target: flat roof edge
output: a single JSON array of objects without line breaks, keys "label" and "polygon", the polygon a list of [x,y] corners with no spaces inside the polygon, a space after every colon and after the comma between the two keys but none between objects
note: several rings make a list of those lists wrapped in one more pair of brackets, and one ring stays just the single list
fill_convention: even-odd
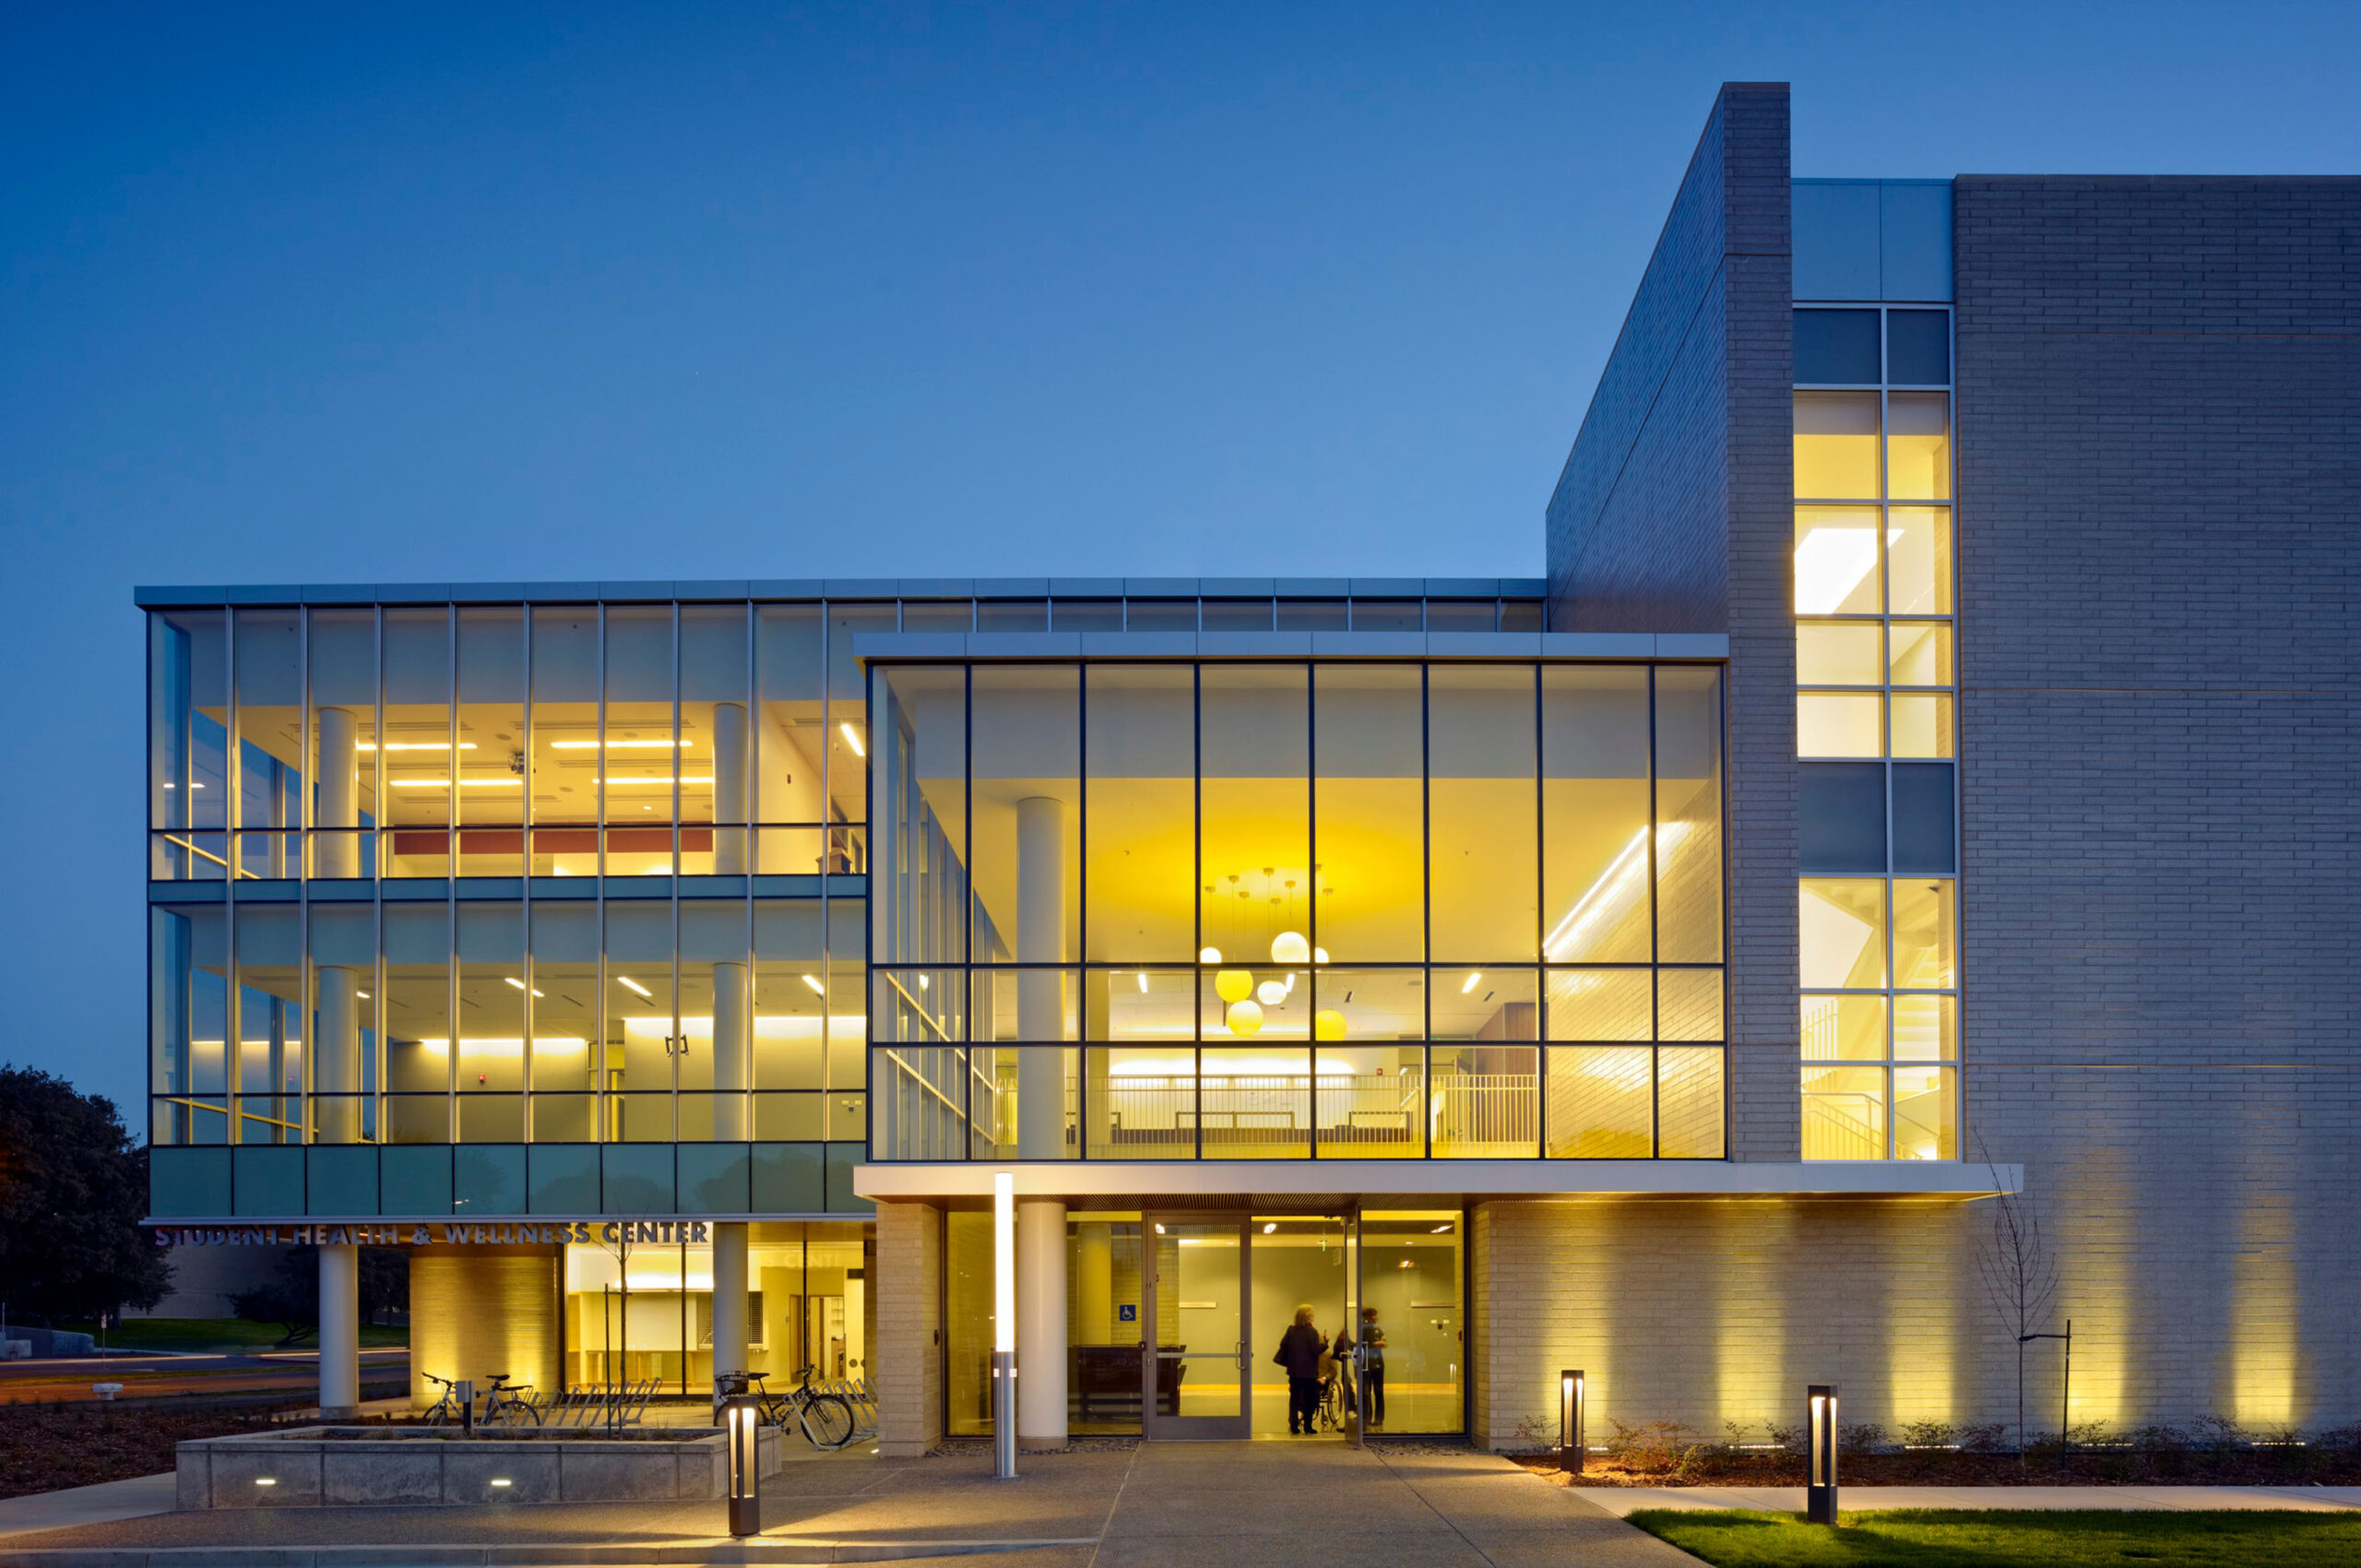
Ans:
[{"label": "flat roof edge", "polygon": [[1939,1161],[1476,1160],[1307,1159],[1267,1161],[1122,1161],[1068,1163],[869,1163],[854,1167],[855,1194],[872,1200],[991,1197],[996,1170],[1013,1170],[1018,1195],[1094,1197],[1154,1194],[1161,1198],[1355,1194],[1583,1198],[1628,1196],[1913,1198],[1966,1200],[2022,1192],[2022,1165]]}]

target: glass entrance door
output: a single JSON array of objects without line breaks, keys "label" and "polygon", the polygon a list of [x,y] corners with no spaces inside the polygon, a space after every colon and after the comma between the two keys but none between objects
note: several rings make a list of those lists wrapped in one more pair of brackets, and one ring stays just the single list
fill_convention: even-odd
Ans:
[{"label": "glass entrance door", "polygon": [[1144,1432],[1151,1438],[1244,1438],[1250,1434],[1248,1376],[1250,1346],[1246,1313],[1252,1295],[1246,1218],[1149,1215],[1147,1230],[1151,1265],[1146,1273],[1146,1308],[1143,1336],[1151,1348],[1143,1360]]}]

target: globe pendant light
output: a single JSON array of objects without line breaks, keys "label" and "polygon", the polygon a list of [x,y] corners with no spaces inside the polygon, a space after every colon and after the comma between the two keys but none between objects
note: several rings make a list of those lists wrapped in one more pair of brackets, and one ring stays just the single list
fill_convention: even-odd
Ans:
[{"label": "globe pendant light", "polygon": [[1244,1002],[1255,988],[1251,971],[1244,969],[1224,969],[1217,972],[1215,982],[1216,994],[1225,1003],[1233,1004]]},{"label": "globe pendant light", "polygon": [[1314,1038],[1320,1040],[1341,1040],[1347,1037],[1347,1023],[1344,1015],[1338,1010],[1325,1009],[1317,1012],[1314,1022]]},{"label": "globe pendant light", "polygon": [[1311,961],[1311,950],[1306,938],[1299,932],[1289,930],[1282,932],[1273,939],[1271,946],[1271,959],[1275,964],[1291,967],[1306,965]]},{"label": "globe pendant light", "polygon": [[1263,1006],[1275,1007],[1283,1003],[1288,993],[1287,985],[1277,981],[1264,980],[1256,989],[1256,998]]},{"label": "globe pendant light", "polygon": [[1240,1038],[1250,1038],[1259,1032],[1263,1023],[1263,1010],[1254,1001],[1242,1000],[1231,1004],[1227,1010],[1226,1021],[1229,1033]]},{"label": "globe pendant light", "polygon": [[1201,949],[1198,958],[1200,964],[1209,966],[1218,966],[1222,960],[1222,955],[1219,948],[1208,945]]}]

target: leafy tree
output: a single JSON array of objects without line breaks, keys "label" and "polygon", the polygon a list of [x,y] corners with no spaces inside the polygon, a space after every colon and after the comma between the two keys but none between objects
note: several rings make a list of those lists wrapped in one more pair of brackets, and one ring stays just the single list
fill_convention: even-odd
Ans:
[{"label": "leafy tree", "polygon": [[[314,1333],[318,1320],[318,1254],[314,1248],[299,1247],[282,1255],[274,1270],[276,1278],[231,1297],[233,1314],[246,1321],[276,1324],[285,1331],[280,1344],[291,1344]],[[408,1300],[408,1256],[400,1249],[360,1248],[359,1253],[358,1303],[361,1321],[374,1324],[386,1312],[406,1309]]]},{"label": "leafy tree", "polygon": [[32,1069],[0,1065],[0,1289],[11,1321],[89,1321],[128,1305],[145,1309],[160,1301],[170,1288],[171,1266],[137,1224],[148,1209],[148,1150],[135,1144],[112,1100],[80,1093],[60,1077]]}]

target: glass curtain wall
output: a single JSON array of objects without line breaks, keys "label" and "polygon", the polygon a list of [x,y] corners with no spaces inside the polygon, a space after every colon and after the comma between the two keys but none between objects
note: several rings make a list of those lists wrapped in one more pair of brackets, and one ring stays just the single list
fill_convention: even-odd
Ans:
[{"label": "glass curtain wall", "polygon": [[1958,1158],[1961,1140],[1956,903],[1956,674],[1950,394],[1950,313],[1935,309],[1829,308],[1796,312],[1795,475],[1797,751],[1800,766],[1802,1145],[1806,1158]]},{"label": "glass curtain wall", "polygon": [[1722,1158],[1724,1149],[1720,676],[1709,666],[1548,666],[1506,661],[1465,664],[882,665],[873,674],[882,835],[873,890],[874,1158]]}]

